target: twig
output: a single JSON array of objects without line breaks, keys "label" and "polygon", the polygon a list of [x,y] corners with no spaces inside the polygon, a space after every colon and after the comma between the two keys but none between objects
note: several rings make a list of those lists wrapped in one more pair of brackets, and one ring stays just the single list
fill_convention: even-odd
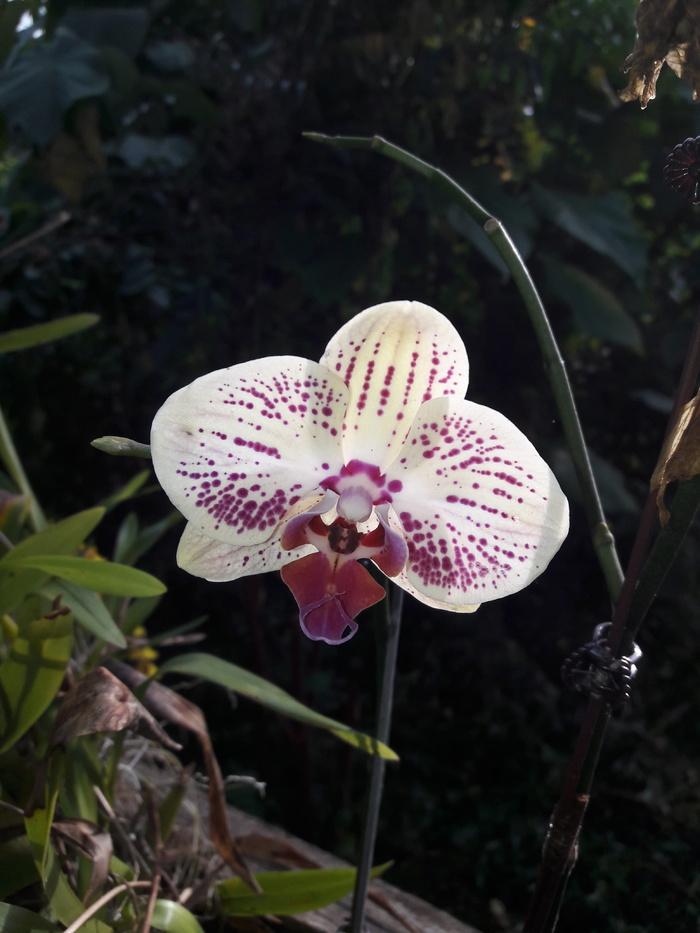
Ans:
[{"label": "twig", "polygon": [[106,904],[123,892],[139,887],[149,887],[152,882],[126,882],[112,889],[99,898],[88,908],[71,924],[66,929],[63,933],[75,933],[79,929]]},{"label": "twig", "polygon": [[0,251],[0,260],[41,238],[45,237],[71,220],[71,214],[66,211],[61,211],[56,217],[48,221],[36,230],[29,234],[10,244]]}]

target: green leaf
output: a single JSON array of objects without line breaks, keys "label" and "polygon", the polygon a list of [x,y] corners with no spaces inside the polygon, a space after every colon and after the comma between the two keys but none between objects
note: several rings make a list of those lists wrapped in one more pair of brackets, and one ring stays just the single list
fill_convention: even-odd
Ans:
[{"label": "green leaf", "polygon": [[[322,908],[341,899],[353,891],[357,869],[351,868],[335,869],[315,869],[292,871],[259,873],[254,876],[263,889],[263,895],[256,895],[239,877],[218,883],[216,890],[221,900],[223,912],[229,916],[292,915]],[[371,870],[371,877],[377,877],[394,863],[388,862]]]},{"label": "green leaf", "polygon": [[71,554],[95,528],[104,514],[104,508],[93,508],[69,517],[52,525],[22,541],[0,559],[0,612],[6,612],[16,607],[28,593],[35,592],[48,580],[50,573],[39,570],[26,570],[16,565],[15,561],[35,555],[54,555]]},{"label": "green leaf", "polygon": [[53,600],[61,594],[63,603],[70,608],[77,623],[95,637],[121,648],[126,648],[126,641],[123,634],[117,626],[100,596],[95,592],[73,584],[64,580],[46,582],[39,590]]},{"label": "green leaf", "polygon": [[141,557],[151,549],[170,528],[182,521],[182,515],[178,512],[173,511],[160,521],[141,529],[134,513],[126,518],[119,531],[114,556],[115,561],[129,565],[137,563]]},{"label": "green leaf", "polygon": [[[24,888],[37,882],[39,877],[26,836],[3,842],[0,846],[0,899],[9,897]],[[0,930],[5,930],[1,912],[0,914]],[[0,904],[0,908],[5,905]]]},{"label": "green leaf", "polygon": [[52,931],[58,931],[59,927],[45,918],[31,911],[21,907],[0,903],[0,929],[5,933],[46,933]]},{"label": "green leaf", "polygon": [[60,615],[53,619],[41,618],[23,627],[21,632],[14,640],[8,654],[0,665],[0,754],[11,747],[38,719],[54,699],[63,680],[66,668],[71,655],[73,640],[73,618],[69,615]]},{"label": "green leaf", "polygon": [[312,710],[275,685],[248,671],[214,656],[203,653],[192,653],[176,657],[159,667],[159,673],[175,672],[192,676],[216,683],[279,713],[302,722],[327,730],[342,740],[370,754],[377,754],[384,759],[397,761],[399,757],[389,747],[366,735]]},{"label": "green leaf", "polygon": [[63,127],[63,115],[77,100],[100,95],[108,89],[109,81],[102,72],[99,54],[91,47],[66,30],[58,28],[50,41],[41,41],[20,49],[8,59],[0,74],[0,108],[4,113],[10,126],[19,130],[38,146],[45,147]]},{"label": "green leaf", "polygon": [[[103,500],[103,505],[106,510],[110,510],[122,502],[133,498],[141,492],[142,488],[151,475],[150,470],[143,470],[122,487]],[[95,446],[93,442],[91,446]]]},{"label": "green leaf", "polygon": [[567,304],[573,313],[576,329],[588,336],[638,350],[642,345],[641,331],[612,292],[594,278],[582,270],[555,260],[542,258],[548,291],[556,298]]},{"label": "green leaf", "polygon": [[640,288],[647,265],[645,240],[637,228],[624,196],[617,192],[599,196],[579,195],[561,192],[554,192],[534,183],[532,190],[535,204],[548,219],[579,240],[610,259],[631,276]]},{"label": "green leaf", "polygon": [[76,514],[53,524],[21,542],[0,560],[0,570],[17,559],[37,555],[67,555],[73,553],[86,539],[98,524],[105,512],[105,508],[97,507]]},{"label": "green leaf", "polygon": [[167,588],[158,580],[149,574],[131,567],[104,561],[96,561],[78,557],[39,555],[19,558],[11,563],[14,568],[40,570],[91,590],[121,596],[155,596],[165,592]]},{"label": "green leaf", "polygon": [[0,353],[6,353],[52,342],[79,332],[96,324],[99,320],[98,315],[87,313],[81,313],[63,317],[49,322],[10,331],[0,334]]},{"label": "green leaf", "polygon": [[169,900],[158,899],[155,903],[153,914],[151,920],[151,926],[167,933],[204,933],[203,929],[193,914],[180,904]]}]

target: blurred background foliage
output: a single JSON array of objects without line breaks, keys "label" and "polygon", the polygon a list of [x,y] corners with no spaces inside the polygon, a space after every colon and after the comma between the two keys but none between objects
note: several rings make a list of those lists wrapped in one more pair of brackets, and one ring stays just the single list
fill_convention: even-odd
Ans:
[{"label": "blurred background foliage", "polygon": [[[139,463],[108,458],[89,447],[91,438],[110,433],[147,441],[151,417],[168,394],[202,373],[258,356],[286,353],[317,359],[339,324],[362,308],[390,298],[413,298],[435,305],[458,325],[471,356],[471,399],[500,409],[524,430],[555,468],[572,502],[572,534],[544,577],[528,589],[466,618],[407,604],[392,743],[403,762],[389,771],[378,857],[397,859],[389,879],[486,931],[515,929],[526,908],[543,839],[584,703],[560,687],[559,665],[610,614],[540,359],[518,295],[476,224],[420,178],[370,152],[334,152],[303,139],[302,131],[383,136],[450,172],[504,222],[534,274],[567,360],[610,521],[625,559],[653,468],[700,292],[698,213],[663,186],[661,168],[673,145],[700,132],[700,110],[687,87],[668,71],[647,111],[618,101],[622,65],[634,42],[634,0],[170,0],[97,2],[0,0],[0,331],[76,312],[98,312],[102,323],[72,340],[4,358],[0,391],[25,466],[49,515],[60,517],[104,497],[139,471]],[[632,703],[611,732],[560,925],[569,932],[697,931],[700,914],[700,791],[696,686],[700,661],[697,535],[691,537],[640,638],[645,655]],[[367,611],[355,640],[341,650],[302,640],[289,594],[275,576],[215,586],[188,577],[174,567],[177,528],[152,553],[146,567],[170,585],[153,626],[166,628],[207,613],[207,649],[270,678],[319,710],[371,730],[375,700],[375,638],[383,619]],[[223,767],[268,782],[267,800],[234,800],[347,857],[353,858],[367,763],[322,737],[244,706],[233,711],[201,686],[191,693],[206,708]],[[144,521],[168,515],[167,499],[153,486],[136,504]],[[126,512],[116,509],[104,532],[106,542]]]}]

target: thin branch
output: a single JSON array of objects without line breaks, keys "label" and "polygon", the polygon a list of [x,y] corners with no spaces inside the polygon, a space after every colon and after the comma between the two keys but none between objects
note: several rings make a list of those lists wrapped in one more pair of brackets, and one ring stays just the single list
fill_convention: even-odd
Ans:
[{"label": "thin branch", "polygon": [[151,882],[126,882],[112,889],[99,898],[88,908],[71,924],[66,929],[63,933],[75,933],[103,907],[110,901],[122,893],[138,887],[150,887]]},{"label": "thin branch", "polygon": [[22,238],[10,244],[0,251],[0,261],[13,253],[50,234],[71,220],[71,214],[66,211],[61,211],[56,217],[48,221],[36,230]]}]

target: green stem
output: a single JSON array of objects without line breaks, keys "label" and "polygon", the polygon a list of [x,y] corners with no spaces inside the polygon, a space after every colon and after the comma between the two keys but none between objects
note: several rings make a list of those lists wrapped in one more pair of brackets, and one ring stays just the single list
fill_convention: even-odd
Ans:
[{"label": "green stem", "polygon": [[4,463],[12,479],[22,494],[29,498],[29,520],[35,532],[41,531],[46,525],[46,519],[25,473],[1,408],[0,409],[0,458]]},{"label": "green stem", "polygon": [[[372,758],[369,794],[354,892],[350,933],[364,933],[367,895],[373,858],[384,782],[385,760],[376,754]],[[404,591],[398,587],[392,587],[392,598],[387,597],[387,628],[376,735],[378,741],[388,745],[390,734],[396,665],[403,604]]]},{"label": "green stem", "polygon": [[307,138],[340,149],[354,148],[377,151],[410,168],[444,190],[476,221],[480,223],[509,270],[525,304],[538,341],[576,471],[595,551],[603,572],[612,602],[618,597],[624,576],[611,532],[607,525],[600,501],[566,369],[544,308],[528,270],[502,224],[449,176],[443,171],[379,137],[332,137],[316,133],[304,133]]}]

